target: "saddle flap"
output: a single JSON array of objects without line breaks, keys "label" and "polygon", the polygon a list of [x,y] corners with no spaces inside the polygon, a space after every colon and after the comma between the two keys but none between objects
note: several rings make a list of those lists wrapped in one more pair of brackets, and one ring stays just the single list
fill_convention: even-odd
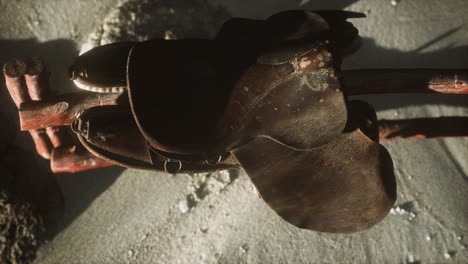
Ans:
[{"label": "saddle flap", "polygon": [[146,140],[141,134],[133,119],[130,111],[127,107],[115,106],[103,106],[99,107],[91,108],[81,114],[72,125],[72,129],[77,133],[80,139],[85,146],[92,146],[108,153],[124,157],[130,160],[137,160],[146,163],[151,164],[151,159]]},{"label": "saddle flap", "polygon": [[351,233],[365,230],[382,220],[392,207],[396,197],[396,186],[392,161],[387,151],[381,146],[367,138],[359,129],[352,132],[344,134],[328,144],[317,149],[304,151],[297,151],[265,138],[258,138],[232,152],[249,176],[263,198],[273,210],[285,220],[298,227],[324,232],[341,233]]},{"label": "saddle flap", "polygon": [[172,154],[169,156],[150,147],[138,128],[128,107],[118,106],[103,106],[88,109],[81,114],[72,124],[72,129],[77,135],[79,140],[86,149],[93,154],[98,157],[124,167],[151,170],[172,173],[195,173],[238,168],[237,162],[228,152],[226,155],[217,157],[209,157],[205,160],[197,160],[198,157],[188,156],[175,156]]},{"label": "saddle flap", "polygon": [[252,139],[259,137],[265,137],[294,149],[312,149],[327,143],[343,132],[347,122],[347,110],[345,98],[338,75],[339,71],[334,64],[332,56],[326,47],[322,47],[313,50],[292,62],[287,64],[277,65],[270,65],[258,64],[251,67],[245,72],[234,89],[218,127],[219,133],[227,135],[226,145],[228,150],[238,147]]}]

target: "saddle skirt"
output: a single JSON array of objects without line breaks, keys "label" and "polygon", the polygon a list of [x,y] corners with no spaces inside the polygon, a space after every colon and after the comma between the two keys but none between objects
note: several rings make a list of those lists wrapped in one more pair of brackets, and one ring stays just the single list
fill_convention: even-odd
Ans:
[{"label": "saddle skirt", "polygon": [[[343,55],[347,54],[358,41],[357,30],[345,19],[359,15],[353,13],[337,11],[320,12],[288,11],[274,15],[265,21],[236,19],[226,22],[215,40],[185,39],[172,41],[157,39],[139,43],[116,43],[96,48],[82,55],[71,69],[71,75],[81,86],[102,87],[123,87],[123,104],[89,109],[81,114],[72,125],[81,143],[94,155],[126,167],[181,173],[211,171],[238,168],[244,169],[268,205],[285,220],[299,227],[326,232],[350,233],[365,230],[380,221],[389,211],[395,200],[395,182],[391,158],[385,148],[378,144],[375,134],[378,128],[375,113],[369,105],[361,102],[349,102],[341,86],[339,66]],[[95,61],[90,72],[87,64]]]}]

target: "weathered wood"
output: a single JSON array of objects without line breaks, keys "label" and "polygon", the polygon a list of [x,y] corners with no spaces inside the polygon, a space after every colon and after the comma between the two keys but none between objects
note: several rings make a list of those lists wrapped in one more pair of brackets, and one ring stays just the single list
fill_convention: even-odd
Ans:
[{"label": "weathered wood", "polygon": [[433,93],[456,94],[468,94],[468,69],[376,69],[369,69],[367,70],[348,70],[342,72],[342,79],[345,92],[348,95],[352,95],[396,93]]},{"label": "weathered wood", "polygon": [[[48,78],[39,77],[43,70],[43,65],[37,58],[31,66],[25,60],[15,59],[6,63],[3,68],[3,72],[5,77],[6,85],[12,99],[17,107],[18,109],[22,103],[33,100],[42,100],[40,89],[38,81],[39,79],[48,81]],[[37,153],[45,159],[50,159],[52,148],[50,140],[44,129],[31,129],[29,132],[34,142]],[[29,74],[34,73],[34,76]]]},{"label": "weathered wood", "polygon": [[47,127],[45,130],[48,136],[53,147],[54,148],[58,148],[64,146],[64,147],[71,146],[72,146],[74,142],[73,141],[72,136],[70,133],[70,128],[68,127]]},{"label": "weathered wood", "polygon": [[96,169],[105,167],[114,166],[115,164],[99,158],[95,156],[79,145],[67,148],[55,148],[52,153],[51,162],[51,169],[53,173],[73,173]]},{"label": "weathered wood", "polygon": [[33,129],[28,131],[30,134],[34,142],[36,151],[39,155],[45,159],[50,159],[52,150],[52,145],[48,136],[45,131],[45,129]]},{"label": "weathered wood", "polygon": [[4,65],[3,69],[4,77],[5,75],[6,86],[16,106],[19,108],[20,104],[30,100],[27,88],[23,76],[26,72],[27,68],[27,64],[22,60],[15,59],[15,60],[10,61]]},{"label": "weathered wood", "polygon": [[15,104],[19,110],[22,130],[28,130],[34,142],[37,153],[45,159],[51,159],[51,168],[55,173],[64,172],[75,172],[110,166],[114,165],[96,157],[79,145],[73,145],[73,140],[68,128],[62,126],[69,124],[79,112],[87,108],[100,105],[115,104],[116,95],[104,95],[77,93],[51,98],[51,91],[49,81],[50,74],[45,71],[45,66],[42,61],[37,58],[26,60],[15,59],[5,64],[3,70],[7,88]]},{"label": "weathered wood", "polygon": [[37,101],[42,100],[50,96],[51,92],[49,80],[50,80],[50,73],[46,72],[44,64],[39,58],[35,57],[27,61],[27,69],[24,75],[25,82],[27,87],[28,93],[30,97],[33,101]]},{"label": "weathered wood", "polygon": [[19,113],[21,130],[26,130],[42,128],[54,126],[63,126],[70,125],[71,123],[81,111],[93,107],[107,105],[113,105],[117,104],[117,98],[121,95],[117,94],[104,94],[82,92],[67,94],[41,101],[33,102],[26,102],[20,105]]},{"label": "weathered wood", "polygon": [[422,118],[398,120],[379,120],[379,135],[380,141],[386,141],[400,139],[416,139],[439,138],[462,137],[468,137],[468,117],[440,117],[438,118]]},{"label": "weathered wood", "polygon": [[[377,69],[373,70],[355,70],[343,71],[343,84],[347,95],[375,94],[390,93],[438,93],[461,94],[468,94],[468,70],[408,69],[397,70],[385,69]],[[75,93],[71,93],[56,98],[38,102],[28,102],[21,104],[20,109],[21,129],[26,130],[51,126],[58,126],[69,125],[79,112],[88,108],[101,105],[115,105],[119,94]]]}]

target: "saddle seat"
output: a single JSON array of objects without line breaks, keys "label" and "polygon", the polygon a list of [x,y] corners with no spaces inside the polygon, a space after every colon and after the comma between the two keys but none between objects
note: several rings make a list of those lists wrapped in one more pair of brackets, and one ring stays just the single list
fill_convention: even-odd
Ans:
[{"label": "saddle seat", "polygon": [[[73,78],[82,85],[93,83],[108,87],[121,85],[125,78],[123,98],[127,103],[117,106],[92,108],[82,113],[72,125],[83,145],[94,154],[122,166],[178,173],[212,171],[235,168],[243,168],[270,207],[285,220],[299,227],[326,232],[352,233],[364,230],[380,221],[389,211],[395,200],[395,182],[391,158],[375,137],[378,128],[374,110],[369,105],[348,101],[341,85],[340,70],[341,57],[349,52],[358,40],[357,30],[345,20],[357,14],[340,11],[316,12],[298,11],[287,11],[275,15],[264,21],[244,19],[232,19],[225,24],[215,39],[153,40],[137,43],[112,44],[96,48],[81,56],[71,70]],[[93,73],[81,74],[86,64],[94,60],[99,65]],[[113,67],[113,70],[99,70],[100,67]]]}]

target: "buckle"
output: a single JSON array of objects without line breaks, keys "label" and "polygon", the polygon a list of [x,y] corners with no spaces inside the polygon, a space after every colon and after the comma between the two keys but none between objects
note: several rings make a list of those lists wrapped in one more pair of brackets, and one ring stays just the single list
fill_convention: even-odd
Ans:
[{"label": "buckle", "polygon": [[88,120],[85,122],[83,122],[83,121],[80,117],[83,112],[80,112],[77,116],[77,118],[71,123],[70,127],[73,132],[82,136],[86,139],[88,139],[89,133],[89,120]]},{"label": "buckle", "polygon": [[[164,169],[166,173],[169,173],[174,174],[179,172],[180,170],[181,172],[182,166],[182,162],[179,160],[175,161],[175,162],[169,159],[164,161]],[[176,163],[176,162],[178,163],[178,167],[176,171],[169,171],[168,168],[168,163]]]}]

